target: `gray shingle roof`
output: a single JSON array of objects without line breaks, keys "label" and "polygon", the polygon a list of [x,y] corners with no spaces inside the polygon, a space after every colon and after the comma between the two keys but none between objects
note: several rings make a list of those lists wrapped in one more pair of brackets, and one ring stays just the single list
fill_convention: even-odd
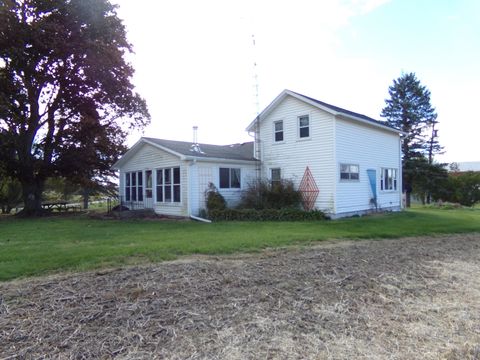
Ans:
[{"label": "gray shingle roof", "polygon": [[393,129],[398,130],[388,124],[387,122],[383,121],[376,120],[365,115],[348,110],[329,104],[324,102],[296,92],[290,91],[296,94],[320,105],[347,116],[351,116],[364,120],[377,124],[388,127]]},{"label": "gray shingle roof", "polygon": [[176,153],[186,156],[192,156],[200,158],[211,158],[231,160],[240,160],[255,161],[253,151],[253,142],[249,142],[237,144],[225,145],[199,144],[201,152],[194,151],[191,142],[187,142],[144,137],[143,139],[168,149]]}]

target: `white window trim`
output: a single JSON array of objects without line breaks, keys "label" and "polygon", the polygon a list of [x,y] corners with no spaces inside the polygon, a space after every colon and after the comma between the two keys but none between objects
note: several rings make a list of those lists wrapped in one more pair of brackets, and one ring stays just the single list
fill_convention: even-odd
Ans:
[{"label": "white window trim", "polygon": [[[155,168],[154,172],[154,183],[153,188],[154,200],[155,204],[158,204],[162,206],[176,206],[181,205],[183,201],[182,190],[182,170],[181,166],[174,166],[170,167]],[[158,195],[157,191],[158,183],[158,171],[162,170],[162,177],[165,169],[169,169],[171,172],[171,201],[164,201],[164,199],[159,200],[157,195]],[[180,186],[180,201],[174,201],[174,186]],[[179,168],[179,172],[180,182],[175,184],[174,179],[173,171],[175,168]],[[162,179],[162,191],[163,199],[165,196],[165,184]]]},{"label": "white window trim", "polygon": [[[399,172],[398,168],[396,168],[382,167],[380,173],[380,191],[387,193],[387,192],[392,193],[398,192],[399,178],[398,180]],[[394,170],[395,172],[395,176],[393,179],[393,184],[394,188],[392,189],[385,189],[384,178],[384,171],[387,170]]]},{"label": "white window trim", "polygon": [[[310,113],[304,113],[306,114],[299,115],[298,114],[296,123],[297,133],[297,139],[300,141],[311,139],[312,129],[312,125],[311,118],[312,118]],[[309,131],[309,136],[307,137],[300,137],[300,118],[304,117],[307,116],[308,116],[309,123],[308,127]]]},{"label": "white window trim", "polygon": [[[140,170],[136,170],[134,171],[126,171],[124,175],[124,198],[126,202],[144,203],[145,199],[145,192],[144,175],[144,171]],[[130,186],[127,186],[127,182],[126,178],[127,174],[130,178]],[[133,186],[133,181],[132,174],[135,174],[135,180],[136,184]],[[130,189],[129,194],[129,198],[127,201],[127,187]],[[139,173],[142,180],[142,185],[139,185]],[[130,190],[135,189],[135,200],[133,200],[133,192]],[[139,196],[140,194],[142,198],[140,201]],[[141,188],[141,191],[138,189]]]},{"label": "white window trim", "polygon": [[[244,182],[242,178],[242,174],[243,172],[241,167],[229,166],[220,166],[217,173],[218,175],[218,188],[219,190],[236,191],[242,190],[242,186]],[[220,169],[228,169],[229,171],[229,186],[227,187],[221,187]],[[238,169],[240,173],[239,176],[240,186],[238,187],[233,187],[231,186],[232,182],[231,183],[232,177],[232,170],[234,169]]]},{"label": "white window trim", "polygon": [[282,177],[282,169],[279,167],[273,167],[271,168],[270,169],[270,181],[272,184],[274,180],[273,179],[272,172],[273,170],[277,170],[277,168],[280,172],[280,179],[276,181],[280,181],[281,183]]},{"label": "white window trim", "polygon": [[[285,122],[283,119],[280,119],[273,121],[273,134],[272,141],[273,139],[273,144],[281,144],[285,142]],[[276,141],[275,137],[276,133],[275,124],[281,122],[282,122],[282,124],[283,140],[279,141]]]},{"label": "white window trim", "polygon": [[[354,183],[355,182],[360,182],[360,165],[355,163],[340,163],[339,166],[338,170],[339,181],[342,182]],[[342,171],[341,170],[342,165],[345,166],[356,166],[358,169],[358,173],[357,171],[358,177],[358,179],[342,179],[341,176]],[[353,173],[349,171],[348,173],[351,174]]]}]

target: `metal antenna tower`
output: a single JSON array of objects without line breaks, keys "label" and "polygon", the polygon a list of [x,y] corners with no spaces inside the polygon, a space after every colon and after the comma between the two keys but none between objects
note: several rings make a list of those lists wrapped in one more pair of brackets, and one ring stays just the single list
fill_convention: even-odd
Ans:
[{"label": "metal antenna tower", "polygon": [[252,35],[253,53],[254,59],[253,63],[254,67],[255,96],[256,114],[254,132],[254,157],[258,160],[256,164],[256,176],[257,180],[260,180],[262,175],[261,154],[260,125],[260,120],[259,116],[260,112],[259,97],[259,85],[257,64],[256,55],[256,41],[255,36],[253,33]]}]

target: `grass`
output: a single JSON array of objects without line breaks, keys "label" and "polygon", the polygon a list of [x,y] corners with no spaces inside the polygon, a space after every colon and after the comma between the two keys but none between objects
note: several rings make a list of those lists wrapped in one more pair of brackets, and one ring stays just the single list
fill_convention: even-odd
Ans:
[{"label": "grass", "polygon": [[174,259],[180,255],[197,254],[227,254],[237,252],[255,251],[264,248],[308,243],[329,239],[373,239],[453,233],[480,232],[480,209],[471,209],[440,210],[436,209],[418,208],[399,213],[321,222],[266,222],[262,223],[244,222],[227,222],[210,224],[191,222],[172,222],[140,220],[132,221],[96,220],[83,217],[55,217],[39,219],[20,219],[9,217],[0,220],[0,281],[63,271],[78,271]]}]

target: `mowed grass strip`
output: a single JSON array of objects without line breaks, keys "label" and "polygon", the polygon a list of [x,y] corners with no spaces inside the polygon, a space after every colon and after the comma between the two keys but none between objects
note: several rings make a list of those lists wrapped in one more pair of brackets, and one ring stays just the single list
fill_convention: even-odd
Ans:
[{"label": "mowed grass strip", "polygon": [[180,255],[197,254],[227,254],[253,251],[269,247],[277,247],[295,244],[302,244],[329,239],[372,239],[452,233],[480,232],[480,210],[457,209],[445,210],[420,208],[401,212],[332,221],[308,222],[225,222],[209,224],[184,221],[162,221],[140,220],[132,221],[96,220],[83,217],[27,219],[7,218],[0,219],[0,281],[68,270],[75,271],[122,266],[126,264],[137,264],[174,259]]}]

